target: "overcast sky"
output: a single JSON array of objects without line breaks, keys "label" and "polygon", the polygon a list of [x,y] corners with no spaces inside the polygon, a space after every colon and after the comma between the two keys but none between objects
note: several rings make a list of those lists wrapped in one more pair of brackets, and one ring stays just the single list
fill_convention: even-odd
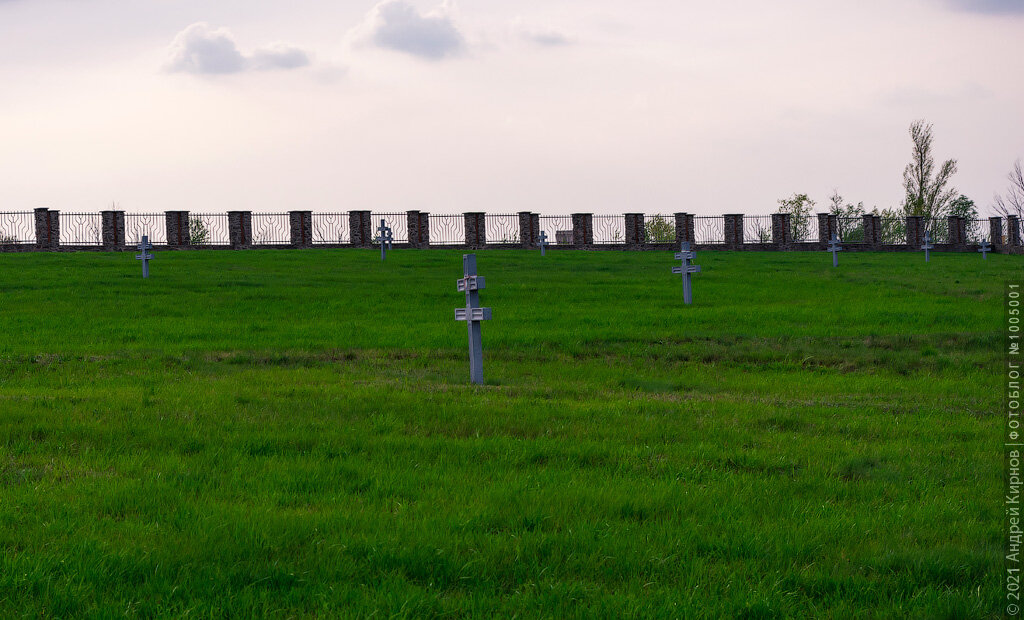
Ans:
[{"label": "overcast sky", "polygon": [[727,2],[564,0],[357,1],[353,0],[0,0],[0,212],[46,206],[67,211],[99,211],[115,203],[124,211],[347,210],[460,212],[465,211],[771,213],[780,197],[806,191],[823,208],[832,189],[868,207],[895,207],[902,199],[902,170],[911,157],[908,127],[917,118],[934,123],[936,156],[960,161],[954,184],[986,213],[1017,158],[1024,158],[1024,0],[738,0]]}]

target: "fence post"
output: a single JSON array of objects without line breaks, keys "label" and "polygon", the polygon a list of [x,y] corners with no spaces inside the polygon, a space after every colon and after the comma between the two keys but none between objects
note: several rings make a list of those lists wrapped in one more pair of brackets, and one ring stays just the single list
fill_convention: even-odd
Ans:
[{"label": "fence post", "polygon": [[289,211],[290,238],[290,244],[294,247],[310,247],[312,244],[312,213],[309,211]]},{"label": "fence post", "polygon": [[964,233],[964,229],[962,225],[963,218],[953,215],[947,216],[947,224],[949,232],[949,236],[948,243],[955,248],[960,248],[965,244]]},{"label": "fence post", "polygon": [[577,248],[585,248],[593,245],[593,215],[589,213],[577,213],[571,215],[573,228],[573,245]]},{"label": "fence post", "polygon": [[882,225],[881,216],[877,215],[871,215],[872,224],[876,240],[876,243],[880,248],[883,244],[883,237],[882,233],[883,229]]},{"label": "fence post", "polygon": [[635,248],[643,246],[646,242],[646,235],[644,218],[643,214],[637,213],[625,213],[625,245],[629,248]]},{"label": "fence post", "polygon": [[724,239],[726,248],[736,249],[743,245],[744,241],[743,222],[743,214],[727,214],[723,216],[724,220]]},{"label": "fence post", "polygon": [[34,215],[36,235],[36,247],[40,249],[46,249],[55,250],[59,249],[60,237],[59,211],[51,210],[47,208],[35,208]]},{"label": "fence post", "polygon": [[102,244],[104,248],[110,250],[119,248],[125,246],[125,222],[124,211],[114,210],[101,211],[102,233]]},{"label": "fence post", "polygon": [[520,232],[520,245],[524,248],[533,248],[536,244],[536,238],[533,233],[531,212],[525,211],[518,212]]},{"label": "fence post", "polygon": [[350,243],[356,247],[367,247],[371,245],[372,239],[372,235],[370,232],[370,211],[349,211],[350,238]]},{"label": "fence post", "polygon": [[776,213],[772,215],[772,240],[773,244],[779,246],[780,249],[788,247],[792,241],[791,224],[791,214],[787,213]]},{"label": "fence post", "polygon": [[471,248],[483,248],[486,244],[486,227],[485,214],[481,212],[464,212],[465,232],[465,241],[467,246]]},{"label": "fence post", "polygon": [[420,248],[420,212],[417,210],[409,210],[406,212],[407,224],[408,243],[411,248]]},{"label": "fence post", "polygon": [[695,224],[694,215],[684,212],[674,213],[675,223],[676,244],[687,242],[695,246]]},{"label": "fence post", "polygon": [[245,248],[252,245],[251,211],[228,211],[228,217],[229,239],[232,248]]},{"label": "fence post", "polygon": [[912,251],[920,249],[923,244],[924,224],[924,216],[906,216],[906,244]]},{"label": "fence post", "polygon": [[1007,215],[1007,244],[1014,247],[1021,245],[1021,241],[1020,220],[1018,215]]},{"label": "fence post", "polygon": [[419,216],[420,220],[419,227],[419,241],[422,248],[428,248],[430,244],[430,214],[427,212],[420,212]]},{"label": "fence post", "polygon": [[864,231],[864,242],[868,247],[873,248],[877,247],[880,243],[881,234],[880,227],[874,216],[870,214],[864,214],[862,217],[862,223]]},{"label": "fence post", "polygon": [[818,241],[819,245],[825,246],[829,243],[833,235],[836,231],[835,222],[836,224],[835,216],[829,213],[817,213],[818,225],[818,232],[819,230]]},{"label": "fence post", "polygon": [[989,217],[991,242],[992,246],[1003,245],[1003,226],[1002,217],[997,216]]},{"label": "fence post", "polygon": [[165,214],[167,245],[170,247],[186,247],[191,245],[191,238],[189,211],[167,211]]}]

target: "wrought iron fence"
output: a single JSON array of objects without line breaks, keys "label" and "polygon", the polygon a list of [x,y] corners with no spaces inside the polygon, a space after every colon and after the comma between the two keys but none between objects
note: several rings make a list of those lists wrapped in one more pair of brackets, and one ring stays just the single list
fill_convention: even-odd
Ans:
[{"label": "wrought iron fence", "polygon": [[430,241],[431,245],[463,245],[465,242],[465,221],[463,215],[445,214],[438,215],[430,214],[429,219]]},{"label": "wrought iron fence", "polygon": [[98,213],[68,213],[60,212],[60,245],[83,246],[102,245],[102,215]]},{"label": "wrought iron fence", "polygon": [[862,217],[848,217],[840,216],[836,218],[836,233],[839,239],[843,243],[864,243],[866,240],[865,234],[864,221]]},{"label": "wrought iron fence", "polygon": [[594,215],[592,224],[593,228],[593,239],[594,243],[604,245],[623,244],[625,241],[625,215]]},{"label": "wrought iron fence", "polygon": [[13,245],[32,244],[36,243],[34,216],[33,212],[2,212],[0,216],[0,245]]},{"label": "wrought iron fence", "polygon": [[227,213],[219,214],[189,214],[189,233],[192,245],[211,246],[230,245],[229,220]]},{"label": "wrought iron fence", "polygon": [[669,243],[675,241],[675,227],[673,215],[655,214],[653,215],[644,215],[644,230],[645,238],[648,243]]},{"label": "wrought iron fence", "polygon": [[944,217],[940,218],[932,218],[925,223],[925,230],[929,232],[932,243],[945,244],[950,242],[948,219]]},{"label": "wrought iron fence", "polygon": [[486,242],[489,244],[518,244],[520,241],[520,226],[518,214],[487,214],[485,217],[485,226]]},{"label": "wrought iron fence", "polygon": [[312,244],[347,244],[351,242],[349,213],[315,213],[311,214],[312,222]]},{"label": "wrought iron fence", "polygon": [[879,235],[881,243],[887,245],[900,245],[906,243],[906,220],[901,217],[893,215],[882,215],[879,220],[881,229]]},{"label": "wrought iron fence", "polygon": [[539,230],[545,233],[548,244],[567,245],[572,245],[573,241],[573,232],[572,217],[568,215],[540,215],[538,218],[539,226]]},{"label": "wrought iron fence", "polygon": [[166,244],[166,219],[164,214],[160,213],[152,214],[125,214],[125,243],[129,246],[137,246],[141,241],[143,236],[147,236],[150,243],[157,245]]},{"label": "wrought iron fence", "polygon": [[812,214],[804,216],[790,215],[790,235],[793,242],[814,242],[818,241],[818,221],[815,214]]},{"label": "wrought iron fence", "polygon": [[763,244],[772,242],[772,216],[744,216],[743,223],[743,237],[744,243],[758,243]]},{"label": "wrought iron fence", "polygon": [[286,245],[291,243],[291,233],[288,213],[252,213],[251,225],[253,245]]},{"label": "wrought iron fence", "polygon": [[382,219],[392,232],[392,238],[394,243],[408,243],[408,217],[406,213],[371,213],[371,230],[373,237],[375,243],[379,243],[379,229]]},{"label": "wrought iron fence", "polygon": [[724,216],[694,216],[694,242],[697,244],[725,244],[725,237]]},{"label": "wrought iron fence", "polygon": [[985,219],[974,219],[965,221],[966,236],[969,243],[980,243],[984,241],[992,243],[991,234],[991,228],[989,220]]}]

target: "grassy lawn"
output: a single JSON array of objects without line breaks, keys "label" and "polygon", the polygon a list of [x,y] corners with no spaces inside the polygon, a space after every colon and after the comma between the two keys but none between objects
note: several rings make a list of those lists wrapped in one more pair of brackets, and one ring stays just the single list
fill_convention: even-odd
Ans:
[{"label": "grassy lawn", "polygon": [[374,250],[159,252],[146,282],[133,254],[0,254],[0,617],[452,615],[578,617],[997,617],[1001,612],[1001,331],[1003,283],[1023,278],[1021,257],[938,254],[843,253],[836,271],[826,253],[699,252],[693,306],[685,307],[670,253],[481,251],[477,263],[488,284],[480,299],[495,312],[483,329],[486,387],[469,386],[465,324],[454,322],[461,251],[394,251],[383,266]]}]

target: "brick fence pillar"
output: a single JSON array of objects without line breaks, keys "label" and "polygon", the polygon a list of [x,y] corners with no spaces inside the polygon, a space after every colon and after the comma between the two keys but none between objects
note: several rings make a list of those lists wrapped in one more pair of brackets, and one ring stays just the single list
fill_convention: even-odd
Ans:
[{"label": "brick fence pillar", "polygon": [[625,213],[625,220],[624,229],[625,235],[625,245],[628,247],[640,247],[646,243],[646,234],[644,218],[643,214],[633,213]]},{"label": "brick fence pillar", "polygon": [[289,211],[290,242],[293,247],[312,247],[312,213],[309,211]]},{"label": "brick fence pillar", "polygon": [[537,242],[537,238],[533,235],[531,212],[525,211],[518,213],[520,232],[520,243],[523,248],[531,248],[535,246]]},{"label": "brick fence pillar", "polygon": [[485,214],[481,212],[466,212],[464,215],[466,245],[472,248],[483,248],[486,244],[486,223]]},{"label": "brick fence pillar", "polygon": [[694,216],[684,212],[674,214],[675,222],[675,239],[677,244],[684,242],[689,242],[692,246],[695,242],[694,237]]},{"label": "brick fence pillar", "polygon": [[172,247],[186,247],[191,245],[189,211],[169,211],[165,213],[167,246]]},{"label": "brick fence pillar", "polygon": [[1007,215],[1007,230],[1006,234],[1007,240],[1007,244],[1011,246],[1021,246],[1021,239],[1020,220],[1018,215]]},{"label": "brick fence pillar", "polygon": [[60,240],[60,232],[59,211],[51,210],[47,208],[36,208],[34,211],[34,219],[36,235],[36,247],[40,249],[46,249],[55,250],[59,248]]},{"label": "brick fence pillar", "polygon": [[420,212],[419,216],[420,220],[419,227],[419,243],[421,248],[428,248],[430,245],[430,214],[427,212]]},{"label": "brick fence pillar", "polygon": [[351,211],[349,214],[350,238],[350,242],[353,246],[360,247],[367,247],[371,246],[373,237],[370,220],[371,215],[371,211]]},{"label": "brick fence pillar", "polygon": [[724,220],[724,225],[725,245],[729,248],[737,248],[744,244],[743,223],[743,214],[727,214],[723,216]]},{"label": "brick fence pillar", "polygon": [[429,247],[429,214],[415,210],[411,210],[407,212],[407,222],[408,240],[410,247],[417,248],[425,248]]},{"label": "brick fence pillar", "polygon": [[833,219],[837,216],[827,213],[817,213],[818,227],[818,244],[824,246],[830,242],[832,237],[837,231],[835,224],[837,220]]},{"label": "brick fence pillar", "polygon": [[115,210],[101,211],[102,233],[102,244],[105,249],[117,249],[125,246],[125,216],[124,211]]},{"label": "brick fence pillar", "polygon": [[781,248],[786,248],[792,243],[791,214],[787,213],[776,213],[772,215],[772,243]]},{"label": "brick fence pillar", "polygon": [[881,234],[880,217],[869,214],[863,214],[862,219],[864,234],[864,243],[870,247],[877,247],[881,242]]},{"label": "brick fence pillar", "polygon": [[576,213],[571,215],[573,228],[573,245],[578,248],[583,248],[593,246],[593,215],[589,213]]},{"label": "brick fence pillar", "polygon": [[948,241],[951,246],[956,247],[962,247],[966,244],[965,233],[965,227],[963,223],[963,218],[959,216],[951,215],[947,217],[947,224],[949,232],[949,237]]},{"label": "brick fence pillar", "polygon": [[229,242],[232,248],[246,248],[252,246],[252,213],[249,211],[228,211]]},{"label": "brick fence pillar", "polygon": [[1003,226],[1002,217],[997,216],[989,217],[990,227],[990,234],[991,244],[994,246],[1003,244]]},{"label": "brick fence pillar", "polygon": [[924,228],[924,216],[906,216],[906,244],[912,250],[919,250],[923,244]]}]

